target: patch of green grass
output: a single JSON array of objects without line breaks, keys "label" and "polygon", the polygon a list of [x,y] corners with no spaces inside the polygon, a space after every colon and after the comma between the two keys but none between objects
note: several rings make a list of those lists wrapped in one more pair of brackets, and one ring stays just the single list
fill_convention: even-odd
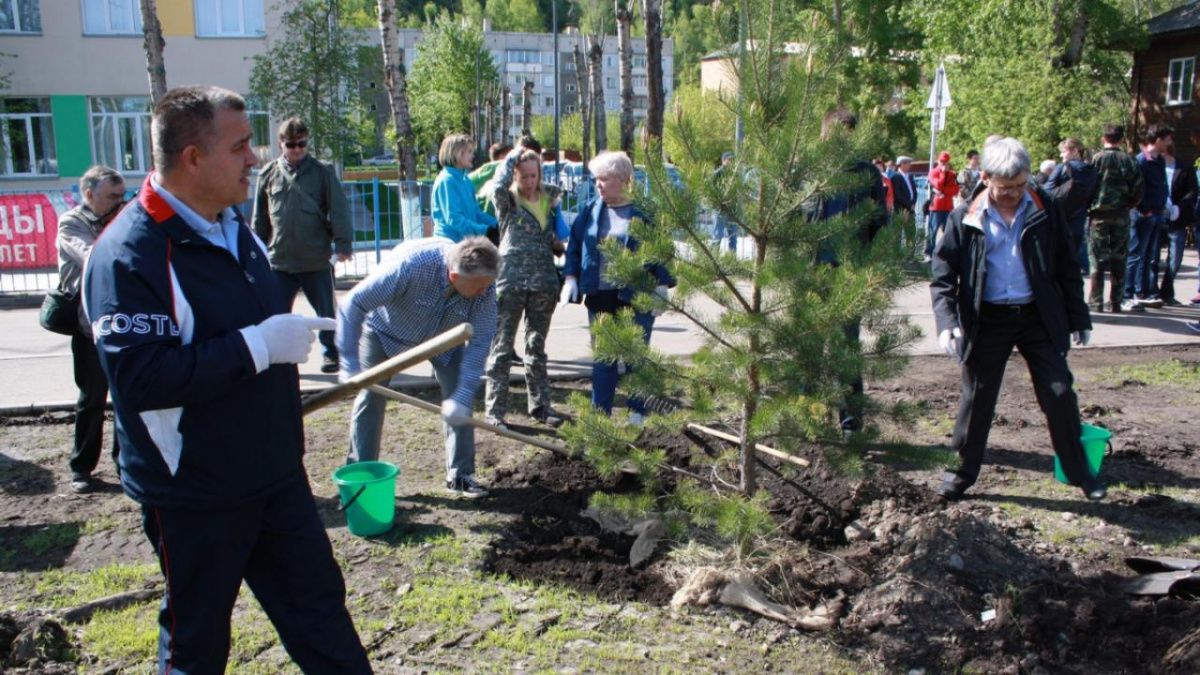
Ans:
[{"label": "patch of green grass", "polygon": [[915,445],[901,441],[892,441],[875,446],[884,461],[906,464],[916,469],[927,470],[949,468],[956,466],[958,459],[956,454],[946,448],[938,446],[923,446]]},{"label": "patch of green grass", "polygon": [[34,592],[42,598],[41,605],[53,608],[71,607],[119,593],[141,589],[156,582],[161,577],[157,564],[126,565],[115,563],[93,570],[84,572],[61,570],[49,570],[39,575],[34,585]]},{"label": "patch of green grass", "polygon": [[[244,611],[235,613],[231,623],[231,635],[230,654],[226,673],[243,672],[242,664],[253,664],[262,653],[278,643],[277,634],[265,613],[248,589],[244,588],[240,598],[246,605]],[[278,673],[278,667],[274,667],[273,671]]]},{"label": "patch of green grass", "polygon": [[117,661],[125,663],[144,663],[149,671],[155,657],[158,632],[157,617],[158,603],[144,603],[113,612],[99,612],[82,628],[80,637],[84,651],[97,657],[102,661]]},{"label": "patch of green grass", "polygon": [[435,629],[442,633],[463,629],[491,601],[498,597],[497,590],[474,574],[465,573],[456,579],[448,576],[426,576],[414,582],[412,591],[400,598],[392,608],[391,619],[409,627],[418,626]]},{"label": "patch of green grass", "polygon": [[955,424],[955,418],[953,414],[948,413],[944,413],[936,416],[922,418],[917,423],[918,430],[928,434],[939,436],[946,436],[952,432]]},{"label": "patch of green grass", "polygon": [[1120,384],[1127,381],[1139,382],[1149,386],[1170,386],[1195,391],[1200,388],[1200,363],[1180,361],[1176,358],[1163,361],[1107,367],[1096,372],[1095,378],[1108,384]]},{"label": "patch of green grass", "polygon": [[44,524],[40,529],[29,532],[23,536],[14,536],[15,540],[8,550],[0,554],[0,569],[11,569],[20,562],[42,557],[54,552],[68,550],[79,540],[82,525],[78,522]]},{"label": "patch of green grass", "polygon": [[96,517],[90,518],[85,522],[81,531],[82,535],[92,535],[117,529],[119,525],[119,521],[114,516],[108,515],[102,515]]}]

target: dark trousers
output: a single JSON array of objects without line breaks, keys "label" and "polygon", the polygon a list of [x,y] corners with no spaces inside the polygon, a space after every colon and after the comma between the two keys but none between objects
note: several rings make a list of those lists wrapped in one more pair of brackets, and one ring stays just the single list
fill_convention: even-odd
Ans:
[{"label": "dark trousers", "polygon": [[193,675],[224,673],[229,652],[231,612],[244,579],[276,629],[287,652],[305,674],[371,673],[371,666],[346,609],[344,582],[319,517],[307,479],[301,474],[270,495],[228,508],[192,510],[143,507],[143,528],[156,553],[167,585],[159,615],[158,673]]},{"label": "dark trousers", "polygon": [[[593,359],[592,372],[592,406],[610,415],[621,371],[618,362],[605,362]],[[616,289],[589,294],[585,300],[588,313],[589,327],[604,314],[612,314],[632,306],[618,299]],[[642,328],[644,340],[649,343],[655,320],[653,313],[634,313],[634,321]],[[627,401],[629,411],[645,415],[645,400],[635,396],[630,396]],[[631,372],[632,368],[628,366],[626,372]]]},{"label": "dark trousers", "polygon": [[[292,273],[274,270],[285,302],[289,308],[293,307],[298,291],[303,290],[305,297],[319,317],[336,318],[333,268],[319,271]],[[338,358],[334,331],[319,331],[318,336],[325,357]]]},{"label": "dark trousers", "polygon": [[1038,315],[1035,304],[1026,305],[1020,310],[992,310],[985,304],[981,311],[978,334],[968,358],[962,365],[961,398],[951,446],[958,454],[961,462],[956,474],[969,484],[973,484],[979,474],[1006,365],[1015,345],[1026,361],[1038,403],[1046,417],[1054,450],[1069,481],[1078,486],[1085,486],[1093,480],[1088,467],[1080,438],[1081,426],[1078,404],[1066,355],[1056,351]]},{"label": "dark trousers", "polygon": [[[74,441],[69,467],[73,475],[90,475],[97,467],[103,442],[103,430],[105,419],[105,407],[108,391],[106,376],[101,367],[97,349],[91,337],[76,332],[71,339],[71,346],[75,383],[80,391],[75,408],[76,415]],[[115,466],[118,462],[119,450],[116,433],[114,429],[111,454]]]}]

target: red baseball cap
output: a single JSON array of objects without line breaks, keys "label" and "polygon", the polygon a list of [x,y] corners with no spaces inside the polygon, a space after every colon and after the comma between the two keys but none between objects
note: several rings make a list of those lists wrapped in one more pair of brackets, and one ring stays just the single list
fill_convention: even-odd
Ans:
[{"label": "red baseball cap", "polygon": [[938,161],[941,162],[950,162],[951,156],[948,152],[944,151],[939,154]]}]

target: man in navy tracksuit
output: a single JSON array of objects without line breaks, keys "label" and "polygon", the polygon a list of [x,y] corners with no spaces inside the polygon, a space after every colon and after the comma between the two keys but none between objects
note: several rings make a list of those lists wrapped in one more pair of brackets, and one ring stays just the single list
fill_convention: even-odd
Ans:
[{"label": "man in navy tracksuit", "polygon": [[369,673],[371,668],[346,609],[344,583],[314,503],[302,461],[304,441],[296,365],[305,361],[317,330],[336,328],[335,322],[285,313],[265,249],[232,206],[247,199],[249,170],[257,163],[244,101],[237,94],[212,86],[174,88],[156,106],[151,127],[156,172],[148,176],[136,202],[125,209],[97,241],[84,275],[84,301],[113,398],[121,444],[121,480],[125,492],[142,505],[144,529],[157,555],[167,584],[159,619],[159,672],[194,674],[224,672],[230,641],[230,616],[243,578],[275,626],[288,653],[305,673]]}]

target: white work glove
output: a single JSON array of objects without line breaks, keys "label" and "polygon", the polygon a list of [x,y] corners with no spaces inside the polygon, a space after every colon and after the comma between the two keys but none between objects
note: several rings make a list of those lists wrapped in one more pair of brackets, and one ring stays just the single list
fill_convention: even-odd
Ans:
[{"label": "white work glove", "polygon": [[1090,341],[1091,330],[1080,330],[1072,333],[1072,338],[1075,345],[1080,347],[1087,346]]},{"label": "white work glove", "polygon": [[467,406],[452,399],[445,399],[442,403],[442,416],[444,421],[451,427],[458,427],[467,423],[472,417],[472,410]]},{"label": "white work glove", "polygon": [[954,328],[941,331],[938,337],[938,343],[942,350],[949,356],[958,358],[958,345],[957,341],[961,336],[961,332],[959,328]]},{"label": "white work glove", "polygon": [[267,348],[269,364],[300,364],[306,362],[312,345],[316,338],[315,331],[324,330],[336,330],[337,324],[335,319],[309,317],[296,314],[273,315],[256,326]]},{"label": "white work glove", "polygon": [[563,305],[577,301],[579,297],[579,289],[577,279],[572,276],[567,276],[564,281],[560,296],[560,304]]},{"label": "white work glove", "polygon": [[[669,298],[669,288],[665,285],[659,285],[655,287],[654,295],[661,299],[665,303]],[[655,307],[652,311],[653,316],[657,317],[662,315],[668,307],[661,305]]]},{"label": "white work glove", "polygon": [[1180,212],[1179,206],[1175,204],[1171,204],[1169,212],[1169,221],[1173,222],[1179,219]]}]

